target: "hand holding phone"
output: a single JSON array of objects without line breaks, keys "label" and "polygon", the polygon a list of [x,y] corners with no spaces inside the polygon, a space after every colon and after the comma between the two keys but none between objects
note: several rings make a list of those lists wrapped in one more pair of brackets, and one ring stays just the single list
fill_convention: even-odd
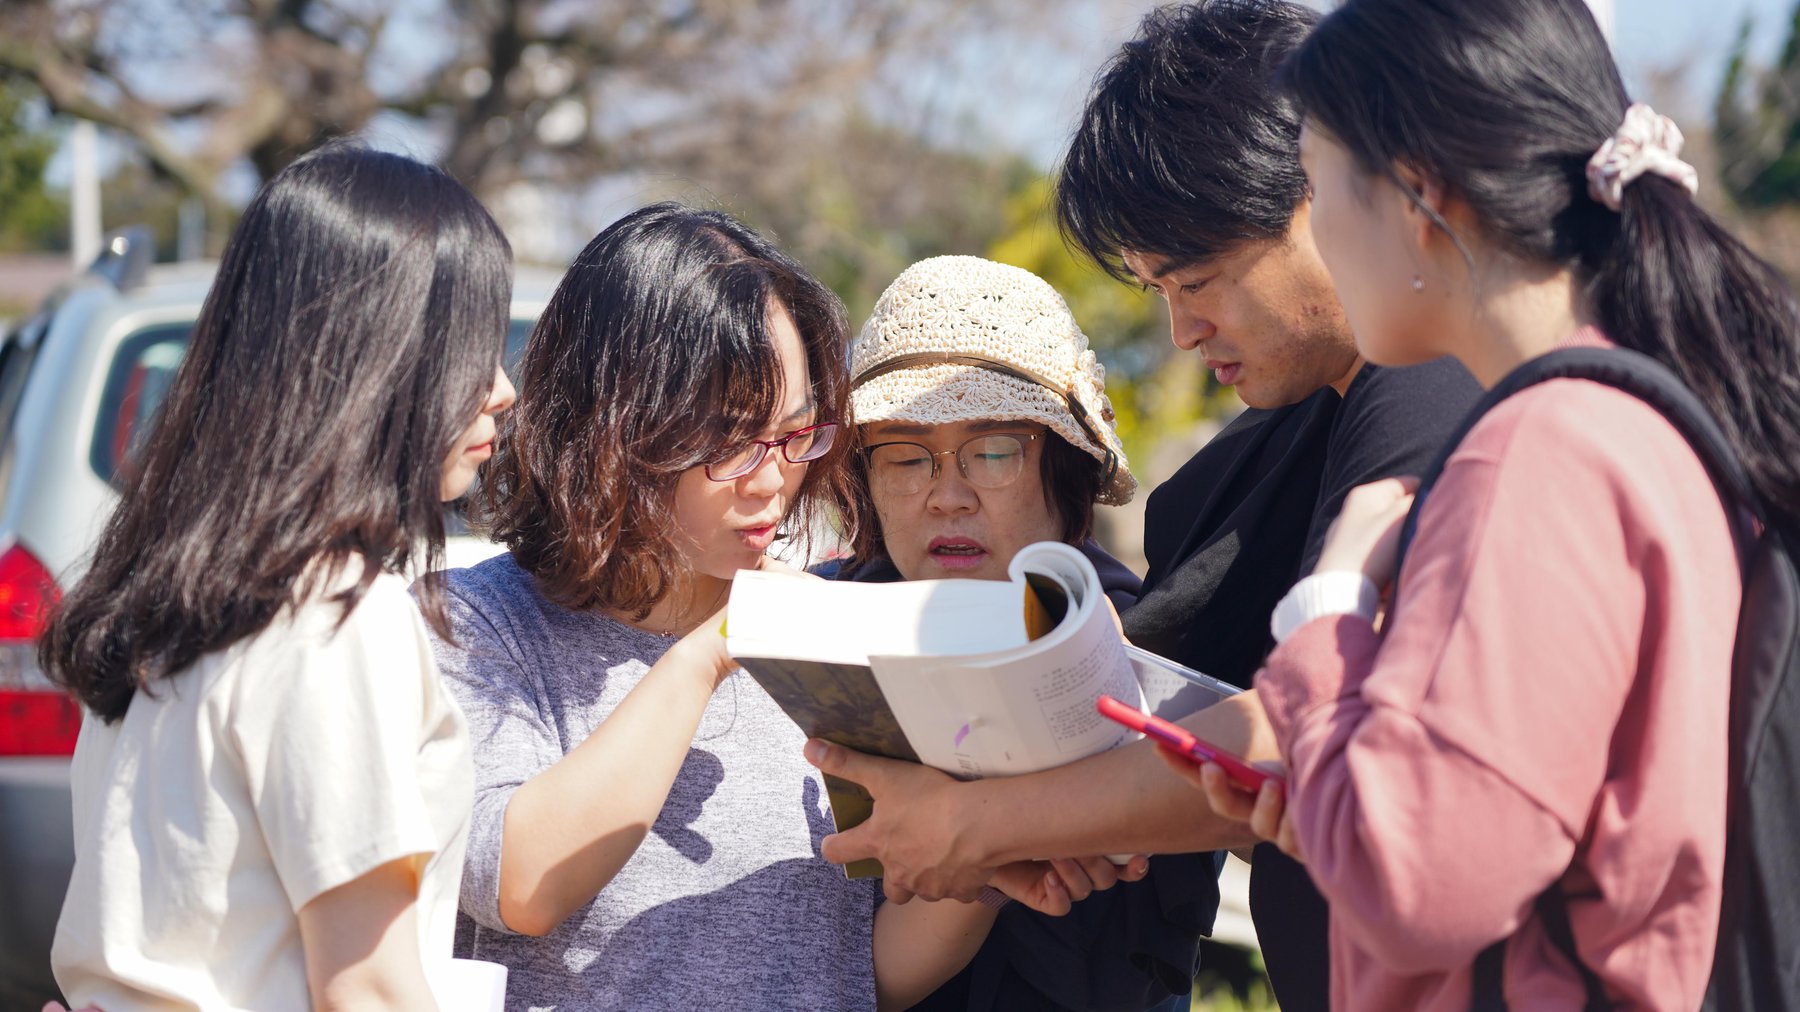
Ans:
[{"label": "hand holding phone", "polygon": [[1096,705],[1099,714],[1148,736],[1196,763],[1211,762],[1221,767],[1235,784],[1252,793],[1258,792],[1264,783],[1272,781],[1279,789],[1285,790],[1285,781],[1281,776],[1249,765],[1242,759],[1199,738],[1186,729],[1103,694],[1098,699]]}]

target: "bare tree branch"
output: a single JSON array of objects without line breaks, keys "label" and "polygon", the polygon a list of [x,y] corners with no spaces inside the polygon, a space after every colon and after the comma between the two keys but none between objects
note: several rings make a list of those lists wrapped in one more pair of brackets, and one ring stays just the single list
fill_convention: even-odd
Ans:
[{"label": "bare tree branch", "polygon": [[167,133],[161,111],[143,102],[117,81],[111,82],[119,98],[105,103],[91,96],[86,71],[64,61],[53,49],[35,47],[8,36],[0,37],[0,65],[33,78],[56,110],[121,131],[135,139],[152,163],[208,202],[211,212],[230,213],[217,191],[218,167],[184,152]]},{"label": "bare tree branch", "polygon": [[[100,122],[131,138],[156,168],[222,210],[220,180],[246,163],[265,177],[324,140],[357,133],[383,112],[410,118],[438,142],[442,165],[490,202],[524,182],[575,198],[601,179],[641,180],[673,190],[695,187],[802,244],[802,253],[836,265],[847,291],[903,266],[900,257],[938,251],[934,244],[977,244],[998,225],[996,200],[966,198],[967,187],[920,184],[938,176],[992,193],[1006,191],[1012,162],[937,150],[928,140],[934,113],[894,97],[961,39],[984,32],[1046,33],[1066,0],[855,0],[649,0],[602,4],[584,0],[421,0],[433,29],[425,36],[400,37],[418,18],[390,20],[388,4],[358,0],[163,0],[155,23],[131,0],[0,0],[0,73],[30,77],[58,110]],[[928,240],[907,216],[946,222]],[[415,79],[396,82],[388,72],[399,53]]]}]

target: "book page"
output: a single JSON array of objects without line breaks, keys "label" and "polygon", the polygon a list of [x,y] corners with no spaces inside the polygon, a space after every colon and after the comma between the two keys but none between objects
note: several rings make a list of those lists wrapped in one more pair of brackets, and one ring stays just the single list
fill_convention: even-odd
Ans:
[{"label": "book page", "polygon": [[[1017,552],[1005,581],[943,580],[885,584],[835,583],[782,574],[742,571],[734,580],[727,620],[727,649],[806,733],[873,754],[920,761],[964,778],[1024,773],[1060,765],[1129,742],[1137,735],[1097,714],[1094,701],[1104,692],[1170,719],[1187,715],[1235,692],[1235,688],[1124,643],[1091,562],[1073,546],[1044,541]],[[842,830],[868,815],[867,794],[840,782],[830,784],[834,811]]]},{"label": "book page", "polygon": [[1030,547],[1014,559],[1015,576],[1022,576],[1021,565],[1054,578],[1067,592],[1070,608],[1054,631],[1023,647],[979,656],[953,657],[871,656],[871,668],[904,733],[923,762],[961,777],[1021,774],[1060,765],[1111,748],[1128,739],[1132,732],[1098,715],[1094,702],[1102,692],[1132,700],[1139,699],[1136,676],[1090,563],[1070,546],[1044,543]]},{"label": "book page", "polygon": [[1006,581],[947,580],[886,583],[831,582],[808,577],[743,570],[734,577],[727,613],[727,650],[733,656],[777,657],[840,664],[867,664],[871,654],[935,655],[985,653],[1027,644],[1022,586]]},{"label": "book page", "polygon": [[[867,666],[743,655],[736,659],[807,736],[821,738],[860,752],[904,761],[919,762]],[[824,779],[836,828],[841,833],[868,819],[875,803],[871,795],[861,786],[826,773]],[[879,865],[871,861],[846,865],[846,872],[852,879],[879,875]]]},{"label": "book page", "polygon": [[[958,580],[888,584],[833,582],[791,575],[745,571],[735,577],[726,620],[727,650],[804,732],[862,752],[908,761],[918,761],[867,664],[872,649],[937,654],[1003,650],[1027,644],[1022,586],[1011,582]],[[868,818],[874,801],[863,787],[829,775],[824,777],[837,830],[844,831]],[[878,862],[864,861],[846,866],[846,875],[856,879],[881,874]]]}]

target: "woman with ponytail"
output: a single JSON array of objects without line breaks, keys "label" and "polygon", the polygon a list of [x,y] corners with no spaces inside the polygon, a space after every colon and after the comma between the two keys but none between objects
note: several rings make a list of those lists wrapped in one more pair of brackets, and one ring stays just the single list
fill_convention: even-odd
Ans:
[{"label": "woman with ponytail", "polygon": [[[1503,399],[1458,443],[1425,501],[1396,587],[1398,533],[1416,486],[1399,480],[1360,487],[1347,500],[1315,570],[1274,611],[1277,646],[1257,686],[1289,770],[1289,798],[1232,796],[1214,770],[1202,771],[1209,801],[1298,853],[1331,905],[1333,1007],[1461,1009],[1502,998],[1510,1008],[1697,1008],[1707,988],[1718,926],[1726,831],[1727,713],[1741,579],[1729,515],[1693,448],[1661,413],[1629,393],[1591,381],[1559,378]],[[1312,229],[1366,359],[1388,366],[1453,354],[1487,387],[1556,347],[1613,345],[1645,353],[1673,371],[1718,420],[1775,523],[1793,524],[1800,509],[1800,328],[1792,292],[1693,202],[1696,179],[1673,123],[1628,100],[1604,40],[1582,0],[1351,0],[1323,21],[1283,71],[1306,114],[1301,153],[1313,192]]]}]

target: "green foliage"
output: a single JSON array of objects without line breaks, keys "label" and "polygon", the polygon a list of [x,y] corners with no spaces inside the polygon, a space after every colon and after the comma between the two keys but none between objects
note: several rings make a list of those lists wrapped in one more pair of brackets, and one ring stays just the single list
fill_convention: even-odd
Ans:
[{"label": "green foliage", "polygon": [[1202,994],[1197,988],[1191,1007],[1192,1012],[1279,1012],[1279,1006],[1274,997],[1273,991],[1265,980],[1254,985],[1250,994],[1242,998],[1228,991],[1213,991]]},{"label": "green foliage", "polygon": [[1743,24],[1729,60],[1715,107],[1715,139],[1722,165],[1720,176],[1726,190],[1741,207],[1761,210],[1800,203],[1800,4],[1797,4],[1789,23],[1788,38],[1774,67],[1759,71],[1751,66],[1747,51],[1752,29],[1748,20]]},{"label": "green foliage", "polygon": [[[1142,347],[1162,342],[1162,311],[1153,295],[1118,282],[1087,261],[1076,257],[1061,240],[1050,204],[1052,183],[1048,177],[1039,176],[1026,182],[1009,196],[1005,206],[1005,231],[991,243],[985,255],[991,259],[1030,270],[1062,293],[1097,353],[1115,353],[1138,347],[1140,353],[1126,358],[1144,358]],[[1109,363],[1120,356],[1106,354]]]},{"label": "green foliage", "polygon": [[[120,161],[102,183],[102,219],[107,229],[128,225],[143,225],[150,229],[156,241],[158,260],[174,260],[178,252],[180,207],[189,194],[181,184],[159,173],[143,157],[128,157]],[[235,215],[223,221],[216,214],[207,223],[210,235],[205,245],[216,255],[235,220]]]},{"label": "green foliage", "polygon": [[1008,193],[1035,175],[1015,157],[972,153],[935,144],[915,134],[864,116],[852,116],[842,123],[787,138],[784,158],[716,193],[676,190],[670,195],[704,203],[718,203],[776,240],[844,299],[854,325],[866,318],[879,294],[902,270],[919,260],[942,254],[979,252],[1005,226],[1003,202],[993,195]]},{"label": "green foliage", "polygon": [[1134,467],[1141,467],[1158,444],[1220,410],[1221,393],[1194,355],[1172,354],[1163,307],[1155,295],[1112,278],[1090,262],[1072,253],[1059,236],[1050,202],[1051,179],[1039,176],[1018,187],[1006,202],[1006,229],[987,249],[988,258],[1028,269],[1054,286],[1064,297],[1107,370],[1107,387],[1121,440]]},{"label": "green foliage", "polygon": [[60,140],[53,133],[33,123],[34,105],[38,98],[34,88],[20,80],[0,80],[0,252],[67,249],[67,199],[45,188],[44,171]]},{"label": "green foliage", "polygon": [[[63,138],[60,123],[37,106],[42,97],[23,79],[0,80],[0,252],[68,251],[70,214],[68,193],[46,187],[44,171]],[[156,237],[158,258],[165,260],[175,257],[180,206],[189,193],[181,184],[158,171],[140,151],[127,150],[111,167],[101,186],[101,221],[107,230],[125,225],[147,225]],[[235,218],[216,217],[208,225],[212,233],[212,248],[219,247]]]},{"label": "green foliage", "polygon": [[1108,396],[1114,407],[1117,428],[1128,459],[1140,476],[1157,477],[1144,471],[1157,447],[1170,438],[1187,432],[1201,421],[1218,413],[1226,402],[1223,393],[1214,384],[1196,355],[1176,353],[1163,356],[1160,368],[1138,375],[1109,371],[1107,379]]}]

